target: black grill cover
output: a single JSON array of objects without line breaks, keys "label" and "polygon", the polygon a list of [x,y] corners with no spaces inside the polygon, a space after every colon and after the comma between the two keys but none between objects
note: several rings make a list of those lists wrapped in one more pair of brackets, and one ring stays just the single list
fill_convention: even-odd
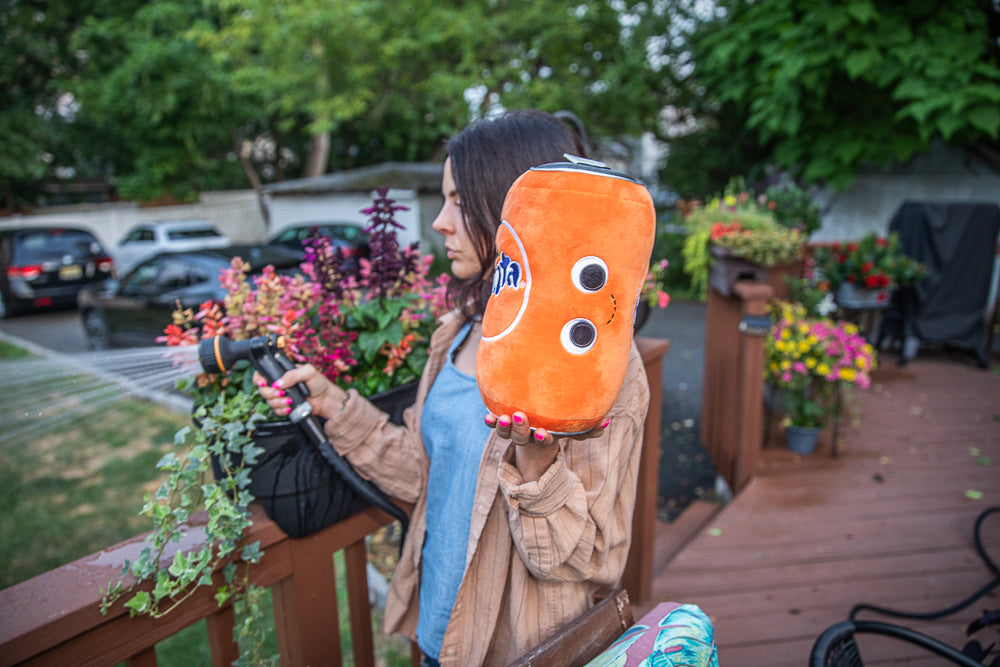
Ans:
[{"label": "black grill cover", "polygon": [[[985,347],[988,300],[1000,226],[1000,207],[991,203],[925,202],[904,202],[890,221],[889,232],[898,232],[904,254],[924,263],[926,274],[912,289],[902,290],[893,301],[888,319],[897,321],[905,340],[962,346],[975,354],[981,366],[987,366],[987,353]],[[904,363],[908,349],[904,344]]]}]

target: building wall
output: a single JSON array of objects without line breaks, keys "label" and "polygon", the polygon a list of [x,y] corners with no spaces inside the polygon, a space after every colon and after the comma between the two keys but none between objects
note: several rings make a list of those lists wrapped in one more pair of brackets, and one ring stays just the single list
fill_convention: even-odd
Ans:
[{"label": "building wall", "polygon": [[904,165],[881,171],[860,174],[850,186],[841,193],[828,188],[819,194],[823,210],[821,228],[811,238],[817,241],[855,240],[870,231],[885,233],[896,210],[906,201],[937,201],[988,202],[1000,205],[1000,173],[978,160],[962,152],[953,150],[941,144],[934,144],[928,152],[911,160]]},{"label": "building wall", "polygon": [[133,202],[123,202],[100,204],[87,204],[40,208],[32,214],[0,218],[0,226],[42,226],[55,224],[72,225],[90,229],[108,249],[113,248],[119,239],[135,224],[141,221],[186,218],[199,218],[208,220],[236,243],[256,243],[264,240],[266,236],[264,217],[254,190],[204,192],[199,201],[193,204],[144,208]]}]

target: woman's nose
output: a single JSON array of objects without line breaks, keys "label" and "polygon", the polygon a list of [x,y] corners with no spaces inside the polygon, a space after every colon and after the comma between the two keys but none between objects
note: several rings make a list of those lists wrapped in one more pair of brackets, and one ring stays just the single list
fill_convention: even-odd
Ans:
[{"label": "woman's nose", "polygon": [[432,224],[432,228],[434,231],[443,235],[453,232],[454,230],[448,218],[447,211],[448,205],[446,202],[442,207]]}]

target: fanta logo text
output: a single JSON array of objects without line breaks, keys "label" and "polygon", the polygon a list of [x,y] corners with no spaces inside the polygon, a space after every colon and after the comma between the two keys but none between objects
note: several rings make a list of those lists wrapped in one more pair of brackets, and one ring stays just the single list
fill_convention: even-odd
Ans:
[{"label": "fanta logo text", "polygon": [[521,289],[521,281],[522,269],[519,263],[513,260],[502,251],[500,257],[495,267],[492,285],[492,295],[498,295],[502,289],[506,288]]}]

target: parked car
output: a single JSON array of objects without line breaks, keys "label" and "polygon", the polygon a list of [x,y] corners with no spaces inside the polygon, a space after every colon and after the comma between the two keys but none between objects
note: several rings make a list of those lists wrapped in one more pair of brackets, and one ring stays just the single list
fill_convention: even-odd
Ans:
[{"label": "parked car", "polygon": [[72,305],[76,303],[78,292],[86,285],[102,281],[112,276],[113,268],[112,258],[93,234],[85,229],[69,226],[47,226],[43,227],[0,228],[0,320],[27,309]]},{"label": "parked car", "polygon": [[155,340],[171,321],[172,313],[178,306],[197,309],[204,302],[213,300],[221,304],[226,293],[220,283],[220,272],[230,267],[233,258],[239,256],[251,265],[251,274],[259,274],[267,265],[273,265],[278,273],[294,273],[299,271],[299,257],[286,249],[263,246],[235,245],[223,248],[161,253],[142,261],[120,279],[112,279],[80,291],[79,308],[87,341],[91,349],[100,350],[116,347],[139,347],[156,345]]},{"label": "parked car", "polygon": [[345,264],[347,269],[356,269],[360,258],[369,257],[369,236],[360,225],[348,222],[313,221],[297,223],[282,229],[270,238],[267,244],[282,246],[297,252],[300,256],[304,255],[303,241],[316,234],[329,237],[333,248],[341,250],[347,260]]},{"label": "parked car", "polygon": [[116,268],[120,276],[130,270],[140,261],[159,252],[192,250],[204,248],[219,248],[229,246],[232,241],[206,220],[198,219],[177,219],[142,222],[131,228],[118,242],[113,251]]}]

